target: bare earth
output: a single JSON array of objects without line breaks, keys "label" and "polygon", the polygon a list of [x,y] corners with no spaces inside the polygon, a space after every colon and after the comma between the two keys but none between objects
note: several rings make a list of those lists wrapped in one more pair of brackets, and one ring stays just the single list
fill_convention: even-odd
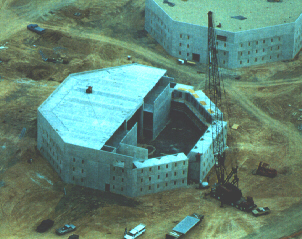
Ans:
[{"label": "bare earth", "polygon": [[[233,71],[223,70],[226,97],[221,107],[230,126],[240,124],[237,130],[229,129],[228,139],[227,170],[233,165],[239,165],[239,186],[245,196],[251,195],[259,206],[267,206],[271,208],[271,214],[258,218],[228,206],[220,208],[217,200],[205,196],[205,192],[197,190],[193,184],[184,189],[171,191],[140,197],[134,199],[65,184],[60,179],[36,149],[37,116],[37,108],[70,73],[128,64],[127,55],[131,55],[134,62],[167,69],[168,75],[175,78],[177,82],[194,85],[196,89],[204,89],[206,75],[196,73],[205,71],[205,66],[181,66],[176,64],[176,59],[170,56],[144,30],[144,0],[124,0],[114,1],[54,0],[50,1],[34,0],[0,0],[0,45],[8,48],[0,48],[0,204],[0,238],[58,238],[53,230],[67,223],[73,223],[78,227],[76,233],[82,238],[122,238],[125,227],[130,228],[141,222],[147,224],[147,231],[141,238],[162,238],[184,217],[195,212],[206,215],[204,221],[189,233],[185,238],[280,238],[294,234],[294,238],[301,237],[302,224],[301,209],[301,190],[302,186],[301,169],[302,121],[297,120],[302,114],[302,83],[301,79],[302,59],[299,55],[293,61],[275,63]],[[251,171],[257,167],[259,161],[267,162],[278,171],[278,176],[273,179],[252,175]],[[40,222],[48,218],[55,220],[55,226],[46,233],[40,234],[34,231]],[[35,22],[48,30],[42,37],[27,30],[25,25]],[[64,60],[65,64],[46,62],[42,60],[39,50],[49,57]],[[212,170],[209,175],[211,184],[216,182],[216,173]],[[25,136],[19,139],[22,128],[26,128]],[[33,159],[32,164],[27,163],[27,159]],[[76,11],[82,15],[75,16]],[[68,238],[67,234],[61,238]]]}]

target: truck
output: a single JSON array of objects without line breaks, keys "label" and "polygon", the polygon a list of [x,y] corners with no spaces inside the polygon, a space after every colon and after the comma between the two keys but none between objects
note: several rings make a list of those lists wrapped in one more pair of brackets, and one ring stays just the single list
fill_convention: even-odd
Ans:
[{"label": "truck", "polygon": [[214,184],[211,189],[210,194],[210,196],[217,199],[221,201],[222,205],[227,204],[235,207],[243,211],[249,212],[257,206],[254,202],[253,198],[248,196],[247,198],[243,197],[240,189],[231,183],[227,183],[223,184]]},{"label": "truck", "polygon": [[184,238],[182,237],[188,233],[188,231],[189,231],[203,220],[204,216],[196,213],[194,213],[191,215],[186,217],[173,228],[172,231],[167,234],[165,238],[168,239],[179,239]]},{"label": "truck", "polygon": [[258,164],[258,168],[252,171],[252,174],[255,175],[267,176],[268,177],[273,178],[277,176],[277,170],[275,169],[270,168],[269,165],[269,164],[261,162]]},{"label": "truck", "polygon": [[38,26],[38,24],[29,24],[28,26],[27,24],[27,29],[34,32],[38,34],[43,34],[45,31],[46,30]]}]

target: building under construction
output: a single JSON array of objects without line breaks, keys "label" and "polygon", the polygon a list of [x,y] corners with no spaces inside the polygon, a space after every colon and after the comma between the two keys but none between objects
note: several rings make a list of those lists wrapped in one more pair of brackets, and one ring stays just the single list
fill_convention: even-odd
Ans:
[{"label": "building under construction", "polygon": [[152,37],[171,55],[178,58],[196,61],[196,62],[207,63],[207,11],[215,12],[215,21],[217,40],[217,50],[220,67],[229,68],[237,68],[285,60],[293,59],[300,50],[302,46],[302,1],[298,0],[274,2],[269,2],[266,0],[256,0],[252,1],[248,4],[244,1],[232,1],[218,0],[198,1],[168,0],[176,5],[174,5],[162,0],[146,0],[145,9],[145,28]]},{"label": "building under construction", "polygon": [[[37,119],[38,123],[38,148],[62,179],[65,182],[133,197],[186,186],[188,179],[198,181],[203,179],[214,164],[213,149],[213,133],[226,142],[226,122],[222,122],[224,129],[219,132],[212,132],[216,127],[209,127],[213,121],[215,112],[220,112],[214,109],[208,97],[201,91],[196,91],[190,86],[173,83],[173,78],[166,77],[166,70],[137,64],[131,64],[122,66],[78,73],[69,75],[38,109]],[[137,146],[138,139],[143,136],[154,140],[165,127],[169,120],[171,108],[185,113],[197,127],[204,125],[208,128],[188,154],[180,153],[154,158],[148,158],[148,150]]]}]

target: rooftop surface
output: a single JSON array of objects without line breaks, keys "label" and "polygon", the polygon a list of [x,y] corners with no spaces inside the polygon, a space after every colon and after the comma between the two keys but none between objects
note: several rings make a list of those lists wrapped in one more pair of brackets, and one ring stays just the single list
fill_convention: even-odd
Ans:
[{"label": "rooftop surface", "polygon": [[[299,17],[302,12],[302,0],[284,0],[281,2],[267,2],[267,0],[209,0],[205,1],[197,0],[189,0],[185,1],[181,0],[168,0],[176,4],[173,8],[163,3],[163,0],[151,0],[156,2],[173,20],[183,22],[204,26],[208,27],[208,17],[207,13],[211,10],[214,14],[215,25],[222,24],[221,30],[231,31],[235,32],[271,26],[294,22]],[[231,18],[233,16],[237,16],[240,15],[248,19],[243,20],[239,20]]]},{"label": "rooftop surface", "polygon": [[[166,70],[138,64],[130,64],[122,66],[72,74],[67,77],[63,82],[43,103],[38,110],[58,133],[65,142],[89,148],[100,150],[106,142],[122,124],[126,120],[130,118],[143,103],[144,98],[166,72]],[[92,86],[92,94],[87,94],[86,90],[88,86]]]},{"label": "rooftop surface", "polygon": [[185,218],[173,228],[173,231],[180,233],[185,234],[192,228],[201,220],[191,216],[188,216]]}]

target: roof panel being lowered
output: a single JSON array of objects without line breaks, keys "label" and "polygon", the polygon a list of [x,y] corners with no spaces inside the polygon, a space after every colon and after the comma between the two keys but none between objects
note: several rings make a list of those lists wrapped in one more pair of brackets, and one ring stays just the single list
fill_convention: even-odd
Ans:
[{"label": "roof panel being lowered", "polygon": [[[39,108],[39,111],[59,134],[66,143],[74,144],[95,149],[101,149],[106,142],[122,124],[126,120],[130,119],[135,112],[140,108],[144,101],[145,97],[166,72],[166,70],[137,64],[124,65],[124,66],[109,68],[72,74],[57,88]],[[92,86],[92,94],[87,94],[86,90],[88,86]],[[89,140],[90,136],[92,140]]]}]

